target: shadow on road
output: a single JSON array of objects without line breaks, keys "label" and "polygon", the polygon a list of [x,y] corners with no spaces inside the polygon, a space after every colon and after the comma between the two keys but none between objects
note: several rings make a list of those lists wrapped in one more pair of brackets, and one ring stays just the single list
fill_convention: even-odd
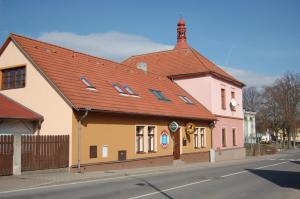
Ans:
[{"label": "shadow on road", "polygon": [[144,182],[146,186],[147,185],[163,195],[167,198],[169,199],[173,199],[173,197],[172,197],[157,187],[146,180],[141,178],[135,178],[137,179],[143,182],[143,183],[139,183],[136,185],[143,186],[143,185]]},{"label": "shadow on road", "polygon": [[289,161],[296,164],[300,164],[300,161]]},{"label": "shadow on road", "polygon": [[258,170],[248,169],[249,172],[261,177],[277,185],[282,187],[289,188],[300,189],[300,180],[299,182],[300,176],[300,172],[285,171],[271,170]]}]

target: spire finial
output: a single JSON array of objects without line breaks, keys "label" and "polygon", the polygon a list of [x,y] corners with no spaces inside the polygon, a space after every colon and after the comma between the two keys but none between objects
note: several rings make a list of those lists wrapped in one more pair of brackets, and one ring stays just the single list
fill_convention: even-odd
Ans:
[{"label": "spire finial", "polygon": [[189,48],[188,47],[186,40],[186,31],[185,22],[182,17],[181,15],[177,25],[177,43],[175,47],[175,49],[185,48]]}]

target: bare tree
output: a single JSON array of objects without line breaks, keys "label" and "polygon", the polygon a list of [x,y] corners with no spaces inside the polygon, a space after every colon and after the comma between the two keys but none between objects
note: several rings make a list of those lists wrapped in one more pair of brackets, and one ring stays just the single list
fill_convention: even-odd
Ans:
[{"label": "bare tree", "polygon": [[269,129],[275,133],[276,141],[277,145],[278,144],[279,132],[283,127],[283,119],[281,111],[280,105],[276,99],[277,93],[277,91],[274,86],[268,86],[263,88],[262,95],[262,101],[261,108],[258,114],[260,117],[261,123],[261,127],[264,131],[268,129]]},{"label": "bare tree", "polygon": [[243,90],[243,108],[248,111],[252,111],[256,112],[259,111],[260,106],[261,102],[261,94],[256,87],[248,87]]},{"label": "bare tree", "polygon": [[[274,101],[279,105],[278,110],[279,108],[282,119],[282,124],[283,128],[287,131],[288,143],[288,148],[292,147],[291,146],[291,137],[292,133],[296,127],[297,117],[299,113],[298,111],[300,102],[300,73],[286,73],[283,77],[275,81],[273,88],[276,92],[276,94],[272,97],[274,97]],[[295,138],[294,140],[294,146],[295,144]]]}]

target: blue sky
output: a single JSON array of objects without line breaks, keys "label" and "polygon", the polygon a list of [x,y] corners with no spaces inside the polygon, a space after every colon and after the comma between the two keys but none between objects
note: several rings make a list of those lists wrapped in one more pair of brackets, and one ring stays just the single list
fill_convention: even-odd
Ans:
[{"label": "blue sky", "polygon": [[49,1],[29,0],[24,1],[6,0],[0,0],[0,40],[2,44],[10,32],[21,34],[89,53],[119,61],[131,55],[152,51],[172,48],[176,41],[176,25],[180,15],[185,19],[188,30],[187,35],[189,45],[196,49],[217,64],[223,67],[246,83],[251,82],[255,85],[267,84],[287,71],[300,72],[300,0],[253,0],[249,1],[241,0],[209,0],[205,1],[197,0],[172,1],[150,0],[105,1],[53,0]]}]

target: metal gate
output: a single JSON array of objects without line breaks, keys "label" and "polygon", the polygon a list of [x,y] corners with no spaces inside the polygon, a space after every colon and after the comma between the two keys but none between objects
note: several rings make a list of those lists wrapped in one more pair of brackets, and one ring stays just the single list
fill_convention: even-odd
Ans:
[{"label": "metal gate", "polygon": [[13,146],[14,140],[12,135],[0,135],[0,176],[7,175],[12,175],[13,173]]}]

